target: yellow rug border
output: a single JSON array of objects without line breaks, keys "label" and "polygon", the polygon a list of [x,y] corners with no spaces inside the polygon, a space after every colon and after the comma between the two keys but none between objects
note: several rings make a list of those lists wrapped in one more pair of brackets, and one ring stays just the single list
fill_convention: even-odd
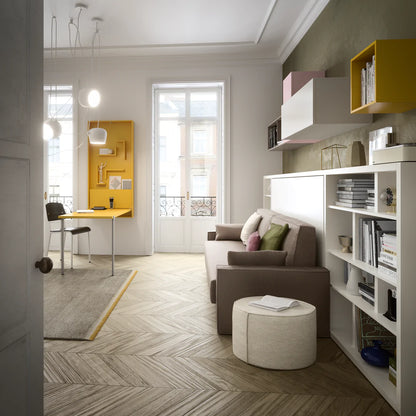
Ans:
[{"label": "yellow rug border", "polygon": [[126,282],[124,286],[120,291],[119,294],[113,302],[112,304],[105,315],[99,323],[91,335],[91,336],[87,339],[91,341],[94,340],[98,333],[101,329],[113,310],[121,298],[136,275],[137,273],[137,269],[136,271],[132,271],[132,273],[128,280]]}]

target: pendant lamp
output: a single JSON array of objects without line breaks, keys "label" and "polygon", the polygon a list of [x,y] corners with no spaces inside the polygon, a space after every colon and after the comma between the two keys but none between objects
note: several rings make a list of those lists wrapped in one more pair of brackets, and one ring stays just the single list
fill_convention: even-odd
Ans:
[{"label": "pendant lamp", "polygon": [[[47,141],[53,138],[57,138],[61,135],[62,131],[62,127],[59,121],[55,117],[51,117],[44,121],[43,128],[43,140]],[[52,16],[51,21],[51,59],[55,61],[57,54],[57,21],[55,16]],[[55,103],[57,100],[57,86],[55,86]]]},{"label": "pendant lamp", "polygon": [[94,128],[91,128],[87,133],[91,144],[102,145],[106,143],[107,136],[107,132],[105,129],[98,127]]}]

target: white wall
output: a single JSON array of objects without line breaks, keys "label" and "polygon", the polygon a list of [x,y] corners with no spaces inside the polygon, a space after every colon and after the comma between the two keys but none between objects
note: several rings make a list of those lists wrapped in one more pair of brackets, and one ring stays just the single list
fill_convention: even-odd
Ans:
[{"label": "white wall", "polygon": [[[275,62],[261,60],[224,62],[214,58],[205,57],[201,58],[102,58],[98,78],[103,100],[98,110],[87,110],[78,106],[78,182],[78,208],[86,208],[88,199],[87,184],[88,179],[86,130],[87,120],[134,120],[135,127],[135,218],[116,220],[116,254],[152,254],[152,99],[151,88],[152,82],[181,81],[226,81],[225,123],[226,137],[225,176],[226,180],[225,195],[225,222],[243,222],[258,207],[262,205],[262,175],[281,173],[281,152],[267,152],[267,126],[279,114],[282,94],[281,83],[281,65]],[[45,62],[45,82],[73,83],[75,90],[88,85],[90,65],[89,60],[67,58],[53,63]],[[111,254],[111,225],[105,220],[96,220],[92,225],[91,242],[92,252],[96,254]],[[85,252],[86,244],[80,239],[80,251]]]}]

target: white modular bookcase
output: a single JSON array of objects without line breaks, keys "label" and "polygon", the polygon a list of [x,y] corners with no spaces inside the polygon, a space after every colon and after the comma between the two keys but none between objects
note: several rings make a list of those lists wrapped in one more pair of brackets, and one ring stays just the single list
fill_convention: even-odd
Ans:
[{"label": "white modular bookcase", "polygon": [[[322,264],[330,270],[331,288],[331,337],[398,413],[402,415],[414,415],[416,410],[416,396],[415,392],[416,380],[416,162],[404,162],[388,164],[279,175],[270,175],[264,178],[265,189],[270,189],[270,194],[263,197],[271,209],[279,210],[278,200],[285,199],[288,206],[293,202],[291,209],[292,217],[310,208],[304,202],[300,203],[288,186],[296,177],[300,184],[297,188],[302,190],[303,182],[306,187],[312,177],[322,177],[324,187],[317,187],[314,204],[319,203],[322,207],[322,215],[315,206],[312,211],[317,213],[312,219],[309,215],[309,222],[323,232],[319,242]],[[358,254],[360,218],[392,219],[396,221],[398,249],[397,279],[392,278],[383,274],[375,267],[361,261]],[[362,359],[358,350],[356,318],[360,309],[396,336],[397,385],[392,384],[388,376],[388,369],[371,366]],[[375,180],[375,206],[373,210],[346,208],[335,205],[338,178],[370,178]],[[374,306],[357,296],[348,293],[344,279],[345,261],[374,276],[375,286],[375,302]],[[397,322],[390,321],[382,315],[387,311],[387,289],[395,289],[397,298]],[[395,189],[396,204],[395,212],[391,212],[391,208],[385,205],[379,196],[388,187]],[[349,235],[353,237],[352,253],[342,253],[337,235]]]}]

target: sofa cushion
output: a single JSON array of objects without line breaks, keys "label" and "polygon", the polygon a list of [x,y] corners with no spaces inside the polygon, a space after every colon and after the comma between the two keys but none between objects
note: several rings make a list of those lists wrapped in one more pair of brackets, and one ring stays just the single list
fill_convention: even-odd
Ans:
[{"label": "sofa cushion", "polygon": [[316,232],[314,227],[298,219],[281,214],[269,209],[260,208],[256,212],[263,217],[258,228],[261,238],[269,228],[271,223],[280,224],[280,225],[289,224],[289,231],[283,242],[281,250],[287,251],[286,264],[288,266],[316,266],[317,250],[317,245]]},{"label": "sofa cushion", "polygon": [[240,238],[245,246],[249,237],[253,232],[257,230],[259,224],[262,218],[261,215],[257,214],[257,212],[254,212],[247,220],[242,228]]},{"label": "sofa cushion", "polygon": [[216,225],[216,235],[215,239],[218,240],[229,240],[240,241],[240,236],[243,226],[243,224],[220,224]]},{"label": "sofa cushion", "polygon": [[264,250],[262,251],[243,252],[237,251],[238,252],[230,251],[228,253],[228,265],[245,266],[282,266],[285,264],[285,260],[287,252],[283,251],[271,250]]},{"label": "sofa cushion", "polygon": [[246,251],[255,251],[259,250],[260,245],[261,241],[261,238],[258,231],[255,231],[249,236],[246,247]]},{"label": "sofa cushion", "polygon": [[260,246],[260,250],[279,250],[289,230],[288,224],[282,225],[272,223],[269,230],[266,232],[262,238]]},{"label": "sofa cushion", "polygon": [[245,251],[245,248],[241,240],[237,241],[215,241],[205,241],[205,261],[207,278],[210,290],[210,299],[212,303],[216,303],[216,287],[217,269],[217,265],[228,265],[228,260],[227,256],[229,251]]}]

